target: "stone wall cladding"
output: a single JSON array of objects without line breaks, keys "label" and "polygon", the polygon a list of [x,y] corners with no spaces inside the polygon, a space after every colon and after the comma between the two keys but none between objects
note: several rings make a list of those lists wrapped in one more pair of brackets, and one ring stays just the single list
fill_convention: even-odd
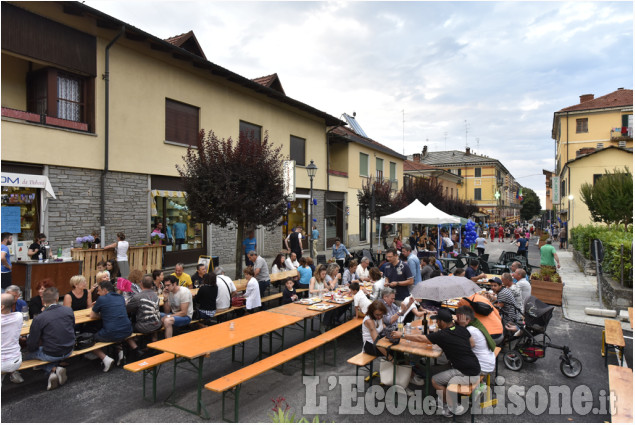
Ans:
[{"label": "stone wall cladding", "polygon": [[[101,171],[77,168],[49,166],[49,177],[57,199],[48,200],[48,238],[52,247],[69,247],[76,237],[90,235],[92,231],[100,231],[100,185]],[[149,242],[148,217],[148,190],[147,175],[129,173],[109,172],[106,179],[106,204],[105,208],[106,222],[106,240],[101,242],[108,244],[116,241],[116,233],[122,231],[131,245]]]}]

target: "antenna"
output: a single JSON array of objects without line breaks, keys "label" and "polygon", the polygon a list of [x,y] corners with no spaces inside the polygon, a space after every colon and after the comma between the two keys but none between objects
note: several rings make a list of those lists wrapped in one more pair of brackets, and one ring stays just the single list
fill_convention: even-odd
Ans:
[{"label": "antenna", "polygon": [[402,110],[402,154],[405,155],[405,110]]}]

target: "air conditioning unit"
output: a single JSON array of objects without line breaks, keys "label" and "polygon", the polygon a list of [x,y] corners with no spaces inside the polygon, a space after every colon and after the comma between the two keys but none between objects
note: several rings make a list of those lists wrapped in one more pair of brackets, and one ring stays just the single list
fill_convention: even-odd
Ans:
[{"label": "air conditioning unit", "polygon": [[597,143],[597,144],[596,148],[598,149],[602,149],[604,148],[604,144],[602,143]]},{"label": "air conditioning unit", "polygon": [[624,148],[626,147],[626,141],[622,140],[623,141],[619,141],[618,144],[619,147]]}]

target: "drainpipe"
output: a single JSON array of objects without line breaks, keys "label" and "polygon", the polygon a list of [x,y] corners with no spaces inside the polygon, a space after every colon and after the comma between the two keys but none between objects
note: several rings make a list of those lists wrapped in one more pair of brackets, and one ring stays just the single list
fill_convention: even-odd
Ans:
[{"label": "drainpipe", "polygon": [[109,167],[109,55],[110,49],[115,43],[125,32],[125,26],[122,26],[120,31],[110,43],[105,47],[105,71],[103,78],[105,81],[105,128],[104,132],[105,138],[104,168],[101,175],[100,188],[101,193],[100,206],[100,229],[102,246],[105,245],[105,182]]}]

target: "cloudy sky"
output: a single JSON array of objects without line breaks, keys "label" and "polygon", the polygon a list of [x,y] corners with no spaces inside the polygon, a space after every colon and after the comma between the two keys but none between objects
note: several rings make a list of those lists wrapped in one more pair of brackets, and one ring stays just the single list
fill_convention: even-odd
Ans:
[{"label": "cloudy sky", "polygon": [[88,0],[87,4],[163,39],[193,30],[208,59],[249,79],[277,72],[287,95],[338,117],[356,112],[359,123],[370,138],[407,154],[419,152],[426,143],[430,150],[465,150],[466,143],[473,151],[499,159],[522,185],[534,189],[544,201],[545,190],[542,169],[554,169],[554,142],[550,137],[554,111],[579,103],[579,94],[593,93],[597,97],[622,87],[633,89],[633,2],[260,2],[112,1]]}]

